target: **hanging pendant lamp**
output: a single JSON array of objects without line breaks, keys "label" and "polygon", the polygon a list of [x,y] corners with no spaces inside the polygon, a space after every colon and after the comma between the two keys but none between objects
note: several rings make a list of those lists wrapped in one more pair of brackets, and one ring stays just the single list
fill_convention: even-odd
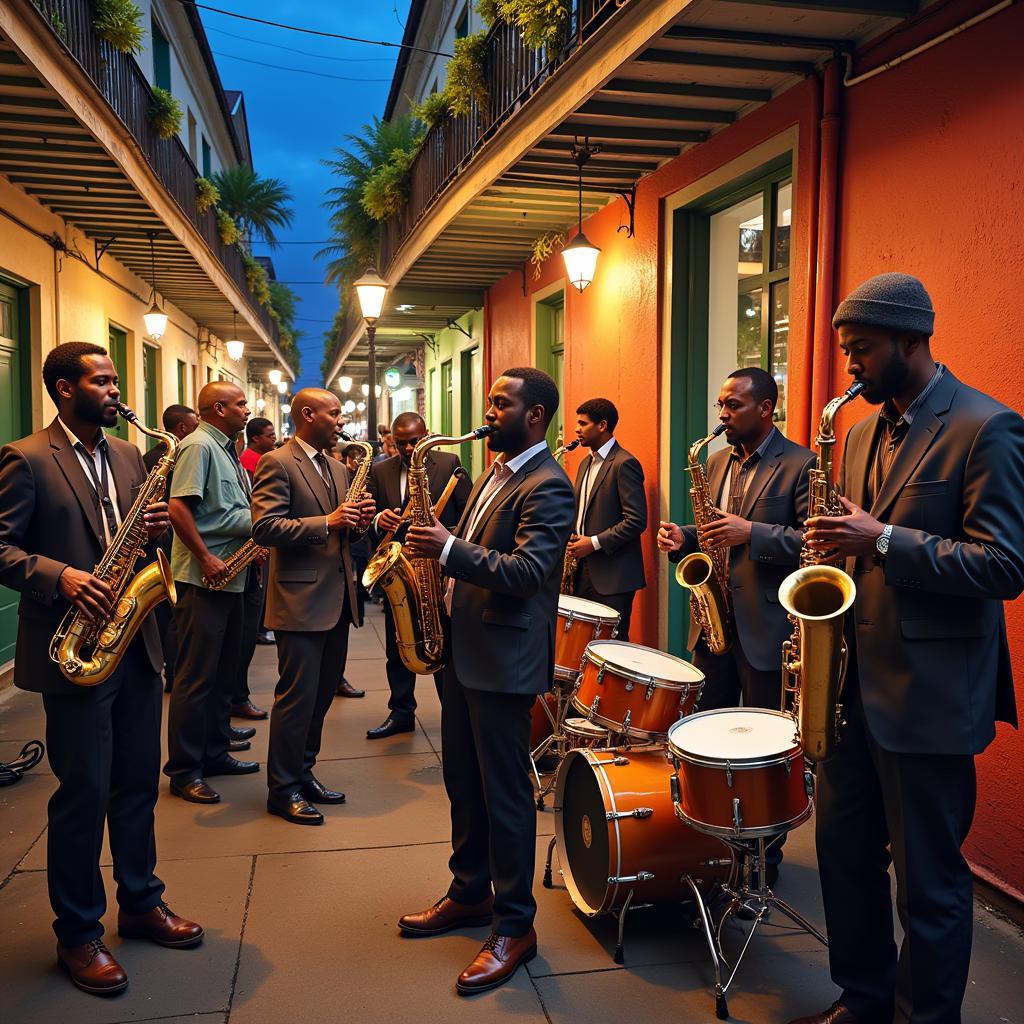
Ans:
[{"label": "hanging pendant lamp", "polygon": [[589,241],[582,230],[582,219],[583,167],[590,157],[599,151],[599,146],[590,146],[588,137],[584,139],[582,147],[577,138],[571,150],[573,159],[578,169],[578,234],[563,248],[562,255],[569,280],[581,293],[592,282],[600,249]]},{"label": "hanging pendant lamp", "polygon": [[158,340],[166,331],[168,316],[159,306],[157,300],[157,286],[155,268],[155,251],[154,240],[157,232],[152,231],[147,232],[150,241],[151,253],[152,303],[150,309],[143,316],[147,334],[154,340]]}]

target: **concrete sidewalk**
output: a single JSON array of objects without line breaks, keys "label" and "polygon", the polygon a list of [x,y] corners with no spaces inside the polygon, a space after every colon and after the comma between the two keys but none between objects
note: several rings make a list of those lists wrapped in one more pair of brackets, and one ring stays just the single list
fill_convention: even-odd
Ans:
[{"label": "concrete sidewalk", "polygon": [[[617,928],[612,918],[586,919],[575,911],[564,889],[543,890],[539,878],[553,819],[550,808],[538,817],[539,956],[506,987],[468,1000],[454,995],[453,982],[487,935],[484,928],[420,940],[401,939],[394,924],[403,912],[425,908],[446,890],[449,818],[440,769],[439,706],[430,680],[420,682],[419,729],[414,733],[369,743],[364,732],[386,717],[387,688],[383,670],[382,616],[374,609],[365,628],[353,634],[347,678],[369,692],[363,700],[336,699],[326,724],[319,778],[349,795],[346,806],[326,808],[323,828],[295,827],[265,813],[265,776],[215,779],[223,803],[204,809],[169,796],[163,781],[157,812],[159,867],[171,908],[204,924],[208,936],[198,950],[174,951],[117,937],[109,858],[104,858],[108,897],[107,940],[132,980],[125,994],[105,1001],[76,991],[56,967],[45,871],[45,809],[54,781],[45,763],[0,794],[0,1016],[4,1024],[118,1024],[129,1021],[253,1024],[516,1022],[673,1024],[715,1020],[710,988],[713,976],[702,936],[676,907],[637,911],[628,920],[625,966],[612,963]],[[729,999],[733,1020],[772,1024],[824,1007],[835,997],[824,950],[809,936],[791,931],[777,915],[752,946]],[[980,906],[975,913],[974,959],[964,1012],[966,1024],[1024,1024],[1024,934]],[[778,893],[820,925],[822,919],[813,846],[812,824],[791,835]],[[40,698],[17,692],[0,697],[0,759],[12,758],[25,740],[44,736]],[[259,647],[250,676],[255,702],[269,706],[276,677],[276,648]],[[252,757],[265,760],[267,724],[258,722]]]}]

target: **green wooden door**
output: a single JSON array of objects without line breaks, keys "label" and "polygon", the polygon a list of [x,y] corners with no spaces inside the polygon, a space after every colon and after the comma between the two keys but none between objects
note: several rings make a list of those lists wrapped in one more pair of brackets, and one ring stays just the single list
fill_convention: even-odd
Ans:
[{"label": "green wooden door", "polygon": [[[159,350],[154,346],[144,344],[144,389],[145,407],[144,416],[146,425],[153,429],[158,428],[158,397],[157,392],[158,378]],[[147,450],[159,443],[155,438],[147,438]]]},{"label": "green wooden door", "polygon": [[[121,403],[131,407],[131,398],[128,387],[127,333],[109,324],[108,331],[108,352],[113,363],[119,379],[120,399]],[[119,416],[116,424],[109,432],[123,440],[128,440],[128,424]]]},{"label": "green wooden door", "polygon": [[557,446],[557,438],[563,433],[566,416],[564,388],[564,292],[538,302],[536,306],[536,366],[550,375],[557,385],[560,397],[559,407],[547,431],[547,441],[552,450]]},{"label": "green wooden door", "polygon": [[[29,433],[31,429],[30,399],[28,394],[27,365],[27,331],[25,292],[0,280],[0,445],[9,443]],[[0,665],[4,665],[14,657],[18,618],[17,611],[19,596],[16,592],[0,586]]]}]

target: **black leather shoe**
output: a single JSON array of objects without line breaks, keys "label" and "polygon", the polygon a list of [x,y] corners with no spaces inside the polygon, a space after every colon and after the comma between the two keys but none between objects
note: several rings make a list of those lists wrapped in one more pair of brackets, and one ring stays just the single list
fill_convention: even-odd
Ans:
[{"label": "black leather shoe", "polygon": [[354,687],[343,677],[341,681],[337,686],[336,695],[348,698],[361,698],[365,696],[365,690],[358,689]]},{"label": "black leather shoe", "polygon": [[288,822],[305,825],[322,825],[325,817],[303,797],[297,790],[285,800],[276,800],[268,797],[267,806],[268,812],[281,817]]},{"label": "black leather shoe", "polygon": [[415,731],[415,724],[414,720],[407,720],[390,716],[380,725],[373,729],[368,730],[366,734],[368,740],[378,739],[401,733],[411,732]]},{"label": "black leather shoe", "polygon": [[315,778],[311,779],[303,784],[299,792],[302,797],[310,803],[331,804],[344,804],[347,799],[343,792],[330,790]]},{"label": "black leather shoe", "polygon": [[249,740],[253,738],[256,732],[254,727],[240,727],[229,726],[229,735],[231,740]]},{"label": "black leather shoe", "polygon": [[240,752],[248,750],[251,748],[251,742],[248,740],[239,740],[231,739],[229,742],[229,752]]},{"label": "black leather shoe", "polygon": [[179,783],[171,780],[169,789],[171,793],[189,802],[204,804],[212,804],[220,801],[220,794],[207,784],[203,778],[198,778]]},{"label": "black leather shoe", "polygon": [[259,762],[238,760],[229,756],[225,756],[217,762],[208,763],[203,766],[204,775],[208,777],[223,775],[243,775],[255,773],[260,770]]},{"label": "black leather shoe", "polygon": [[256,637],[256,643],[259,645],[272,645],[276,643],[275,637],[273,631],[268,631],[265,633],[258,633]]}]

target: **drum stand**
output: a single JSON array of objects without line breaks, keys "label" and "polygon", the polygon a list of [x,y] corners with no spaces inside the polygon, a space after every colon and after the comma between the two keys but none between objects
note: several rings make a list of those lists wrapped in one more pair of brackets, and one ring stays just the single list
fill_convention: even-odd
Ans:
[{"label": "drum stand", "polygon": [[[699,914],[695,927],[702,927],[715,971],[715,1002],[716,1016],[723,1021],[729,1017],[726,994],[736,975],[757,929],[775,908],[827,947],[827,939],[818,929],[786,902],[774,894],[767,882],[766,850],[785,834],[785,830],[765,837],[749,838],[718,836],[736,855],[739,868],[737,883],[730,882],[720,886],[719,891],[729,898],[729,903],[715,928],[708,908],[694,880],[689,876],[684,877],[694,893]],[[729,918],[745,907],[754,914],[753,924],[735,961],[731,966],[723,950],[722,941],[723,930]],[[753,877],[755,869],[757,881],[755,886]]]},{"label": "drum stand", "polygon": [[554,789],[557,776],[557,769],[551,773],[547,783],[542,782],[538,763],[545,754],[552,752],[560,765],[568,751],[568,741],[562,727],[571,704],[571,696],[575,689],[575,684],[569,684],[561,680],[556,680],[554,691],[556,706],[553,711],[547,702],[543,701],[543,708],[551,723],[553,731],[530,754],[531,769],[537,789],[536,808],[543,811],[545,807],[544,797]]}]

